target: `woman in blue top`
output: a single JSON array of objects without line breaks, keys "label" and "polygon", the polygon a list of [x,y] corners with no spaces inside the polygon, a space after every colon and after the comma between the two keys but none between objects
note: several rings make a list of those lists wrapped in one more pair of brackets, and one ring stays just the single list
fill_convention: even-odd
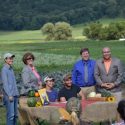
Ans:
[{"label": "woman in blue top", "polygon": [[53,90],[54,82],[54,78],[48,76],[44,78],[44,82],[46,86],[46,92],[48,96],[50,102],[54,102],[57,101],[58,94],[56,90],[54,88]]}]

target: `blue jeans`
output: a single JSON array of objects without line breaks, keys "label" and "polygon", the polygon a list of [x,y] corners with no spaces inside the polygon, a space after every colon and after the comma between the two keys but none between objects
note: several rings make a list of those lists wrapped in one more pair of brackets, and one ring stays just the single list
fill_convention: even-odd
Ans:
[{"label": "blue jeans", "polygon": [[6,123],[7,121],[6,125],[16,125],[16,121],[18,114],[18,107],[17,109],[18,101],[18,97],[14,96],[14,97],[13,101],[10,101],[8,96],[6,95],[5,94],[3,100],[6,107]]}]

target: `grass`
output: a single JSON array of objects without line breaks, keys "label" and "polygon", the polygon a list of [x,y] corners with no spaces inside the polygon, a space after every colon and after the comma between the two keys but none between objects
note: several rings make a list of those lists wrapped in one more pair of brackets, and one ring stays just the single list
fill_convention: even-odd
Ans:
[{"label": "grass", "polygon": [[[36,59],[35,63],[39,71],[49,71],[65,69],[72,69],[73,65],[80,57],[79,52],[82,47],[88,47],[90,50],[91,57],[94,59],[99,59],[102,55],[101,51],[103,47],[107,46],[111,47],[112,53],[112,55],[117,57],[124,61],[125,61],[124,53],[125,51],[125,41],[104,41],[86,40],[86,37],[82,36],[83,29],[85,25],[81,24],[73,26],[73,40],[67,41],[49,41],[49,42],[44,40],[45,36],[42,35],[40,30],[28,31],[7,31],[9,32],[0,31],[0,57],[2,58],[4,53],[8,52],[12,52],[16,55],[15,62],[15,69],[19,72],[21,72],[23,65],[22,61],[21,60],[24,53],[28,51],[33,52],[34,56],[35,54]],[[0,125],[5,125],[5,109],[0,107],[1,114],[0,115]],[[115,20],[104,19],[100,21],[105,25],[106,25],[111,22],[115,21]],[[1,68],[3,63],[3,59],[0,59],[0,66]],[[116,21],[119,21],[124,20],[122,19],[116,19]]]},{"label": "grass", "polygon": [[5,120],[6,116],[5,111],[6,113],[5,108],[1,107],[0,108],[0,113],[1,111],[0,118],[0,125],[5,125]]},{"label": "grass", "polygon": [[[15,61],[15,65],[17,69],[21,69],[23,67],[22,58],[23,54],[28,51],[33,52],[36,57],[36,61],[35,63],[37,67],[41,69],[41,67],[47,70],[48,70],[48,68],[46,69],[45,67],[49,66],[49,70],[53,69],[60,66],[63,68],[67,65],[71,68],[77,59],[78,60],[80,57],[79,52],[81,47],[86,47],[90,48],[90,52],[91,56],[93,59],[97,59],[101,57],[101,49],[106,46],[107,46],[111,47],[112,53],[112,55],[117,57],[124,61],[125,61],[124,55],[123,54],[125,50],[125,42],[123,41],[99,41],[89,40],[87,41],[56,41],[44,43],[40,42],[42,43],[37,42],[35,43],[23,43],[17,44],[19,43],[11,44],[1,44],[0,47],[0,56],[2,57],[5,52],[11,52],[15,54],[16,56]],[[0,60],[0,67],[3,62],[3,60]]]}]

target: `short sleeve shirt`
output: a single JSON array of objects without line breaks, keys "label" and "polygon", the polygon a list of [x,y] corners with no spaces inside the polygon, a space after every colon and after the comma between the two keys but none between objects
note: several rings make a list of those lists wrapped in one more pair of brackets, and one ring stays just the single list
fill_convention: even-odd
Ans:
[{"label": "short sleeve shirt", "polygon": [[73,84],[72,85],[71,89],[66,89],[68,88],[64,87],[59,91],[58,98],[59,101],[61,97],[65,97],[66,101],[70,98],[73,97],[77,97],[77,95],[81,90],[81,88],[80,87]]},{"label": "short sleeve shirt", "polygon": [[47,94],[50,102],[55,102],[57,100],[58,96],[58,95],[57,91],[53,89],[51,92],[48,92],[47,90]]}]

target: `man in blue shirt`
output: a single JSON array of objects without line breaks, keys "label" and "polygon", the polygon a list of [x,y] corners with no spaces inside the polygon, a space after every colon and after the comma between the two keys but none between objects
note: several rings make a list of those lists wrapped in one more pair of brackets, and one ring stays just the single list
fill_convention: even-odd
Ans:
[{"label": "man in blue shirt", "polygon": [[96,81],[95,83],[94,73],[95,61],[91,59],[90,60],[89,49],[87,48],[82,48],[80,51],[80,56],[81,54],[82,59],[76,62],[73,69],[72,74],[73,85],[74,84],[75,84],[82,88],[82,90],[85,96],[87,96],[90,92],[95,91],[95,85]]},{"label": "man in blue shirt", "polygon": [[12,66],[13,62],[13,58],[16,56],[10,53],[6,53],[4,56],[5,65],[3,67],[1,72],[3,87],[3,100],[6,107],[7,113],[6,118],[7,116],[7,124],[5,125],[16,125],[17,111],[18,97],[19,95],[16,83],[16,81],[14,73]]}]

